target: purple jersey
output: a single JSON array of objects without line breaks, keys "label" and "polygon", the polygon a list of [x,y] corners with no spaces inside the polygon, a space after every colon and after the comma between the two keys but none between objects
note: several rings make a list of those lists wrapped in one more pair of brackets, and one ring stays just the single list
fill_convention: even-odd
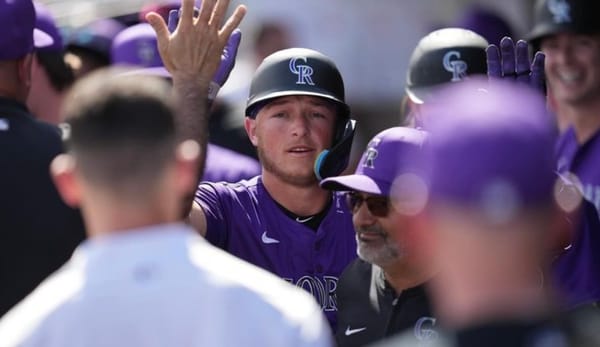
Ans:
[{"label": "purple jersey", "polygon": [[253,158],[213,144],[208,143],[207,154],[204,174],[202,180],[212,182],[218,182],[222,181],[229,182],[237,182],[244,179],[249,179],[260,174],[261,170],[260,163]]},{"label": "purple jersey", "polygon": [[579,146],[575,136],[574,129],[571,127],[562,135],[557,144],[558,170],[561,174],[569,172],[574,173],[581,181],[583,193],[586,201],[583,206],[583,217],[577,228],[570,248],[558,258],[555,264],[555,279],[559,287],[566,296],[568,305],[576,305],[600,300],[600,220],[597,215],[600,210],[600,131],[584,144]]},{"label": "purple jersey", "polygon": [[312,293],[321,306],[331,325],[335,328],[337,308],[335,292],[339,276],[343,270],[356,256],[356,244],[351,212],[347,208],[341,193],[334,193],[332,205],[316,231],[287,216],[267,192],[260,176],[250,180],[232,184],[224,183],[202,183],[196,193],[196,201],[203,208],[207,223],[206,239],[213,244],[247,261],[278,275],[287,281]]}]

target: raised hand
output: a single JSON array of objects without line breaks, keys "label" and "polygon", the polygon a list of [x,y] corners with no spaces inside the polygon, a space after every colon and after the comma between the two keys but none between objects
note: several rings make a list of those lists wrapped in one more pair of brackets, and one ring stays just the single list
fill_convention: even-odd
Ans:
[{"label": "raised hand", "polygon": [[544,85],[544,61],[545,57],[542,52],[536,52],[532,60],[530,62],[528,51],[528,45],[526,41],[522,40],[517,41],[516,46],[512,39],[508,37],[504,37],[500,43],[500,48],[492,44],[486,49],[487,60],[488,76],[492,79],[512,80],[520,83],[524,83],[545,94]]},{"label": "raised hand", "polygon": [[[180,79],[194,79],[206,85],[213,79],[221,63],[222,56],[227,56],[226,62],[233,62],[238,48],[227,44],[234,30],[239,24],[245,15],[246,9],[243,5],[239,5],[221,28],[230,0],[204,0],[197,16],[194,16],[194,0],[183,0],[177,23],[171,21],[172,15],[170,14],[171,29],[166,25],[162,17],[155,13],[148,14],[147,19],[157,33],[158,47],[164,64],[175,80]],[[240,34],[233,35],[232,43],[239,42]],[[222,81],[226,80],[228,73],[220,73]],[[231,53],[223,54],[226,46]],[[169,29],[174,30],[170,34]]]},{"label": "raised hand", "polygon": [[[235,29],[230,36],[221,55],[221,62],[210,84],[208,97],[211,101],[215,98],[218,91],[226,82],[235,64],[238,49],[241,39],[241,29]],[[177,27],[180,15],[180,10],[171,10],[169,14],[168,27],[169,32],[173,33]],[[198,10],[195,8],[194,16],[197,16]]]}]

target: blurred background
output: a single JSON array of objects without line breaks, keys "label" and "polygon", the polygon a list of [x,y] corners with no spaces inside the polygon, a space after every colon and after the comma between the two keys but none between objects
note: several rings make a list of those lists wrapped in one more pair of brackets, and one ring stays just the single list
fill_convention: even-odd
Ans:
[{"label": "blurred background", "polygon": [[[248,13],[242,25],[243,39],[236,67],[219,95],[220,104],[227,106],[217,111],[220,121],[219,128],[239,128],[243,121],[243,109],[252,73],[262,58],[275,50],[292,46],[302,46],[318,50],[332,57],[341,71],[346,84],[347,100],[352,107],[354,117],[359,121],[355,145],[359,154],[364,147],[366,140],[381,130],[401,123],[401,107],[408,60],[419,39],[431,31],[445,26],[461,26],[477,31],[494,44],[499,30],[521,39],[530,28],[533,0],[303,0],[299,1],[281,0],[232,0],[232,7],[242,2],[248,6]],[[63,34],[68,36],[81,27],[100,18],[111,17],[126,25],[133,25],[141,20],[139,13],[174,2],[169,0],[38,0],[50,10]]]}]

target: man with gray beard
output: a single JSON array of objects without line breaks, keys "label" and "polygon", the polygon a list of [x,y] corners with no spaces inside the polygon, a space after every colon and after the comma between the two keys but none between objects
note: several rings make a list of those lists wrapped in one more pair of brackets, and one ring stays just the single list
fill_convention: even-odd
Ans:
[{"label": "man with gray beard", "polygon": [[358,259],[351,263],[340,276],[336,293],[338,301],[338,322],[336,339],[339,346],[362,346],[407,329],[412,330],[418,340],[433,338],[438,334],[433,330],[435,323],[423,284],[433,276],[434,269],[429,252],[431,241],[426,233],[416,232],[415,221],[423,205],[417,198],[424,185],[415,180],[421,169],[417,157],[421,155],[426,133],[417,129],[395,127],[380,132],[371,140],[358,165],[355,174],[329,178],[322,181],[321,186],[328,190],[347,191],[348,206],[353,215],[353,222],[356,233]]}]

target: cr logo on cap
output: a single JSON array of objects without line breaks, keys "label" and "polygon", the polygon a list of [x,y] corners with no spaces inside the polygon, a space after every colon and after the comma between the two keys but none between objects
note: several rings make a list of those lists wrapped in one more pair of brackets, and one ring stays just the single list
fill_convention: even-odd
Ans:
[{"label": "cr logo on cap", "polygon": [[311,66],[302,64],[303,65],[297,65],[297,60],[303,60],[306,64],[307,58],[305,57],[298,57],[290,59],[289,68],[292,73],[298,75],[298,79],[296,84],[302,84],[315,85],[311,77],[313,73],[313,69]]},{"label": "cr logo on cap", "polygon": [[446,53],[443,58],[443,65],[446,71],[452,72],[452,77],[451,82],[456,82],[461,80],[466,77],[467,70],[468,66],[466,62],[460,59],[460,52],[452,50]]},{"label": "cr logo on cap", "polygon": [[569,3],[565,0],[548,0],[548,10],[552,13],[554,22],[557,23],[566,23],[571,22],[570,11],[570,7]]},{"label": "cr logo on cap", "polygon": [[374,169],[375,167],[374,162],[378,155],[378,151],[376,147],[378,146],[381,141],[382,140],[378,138],[374,138],[368,145],[368,148],[365,153],[364,158],[363,167],[368,167],[366,168]]}]

